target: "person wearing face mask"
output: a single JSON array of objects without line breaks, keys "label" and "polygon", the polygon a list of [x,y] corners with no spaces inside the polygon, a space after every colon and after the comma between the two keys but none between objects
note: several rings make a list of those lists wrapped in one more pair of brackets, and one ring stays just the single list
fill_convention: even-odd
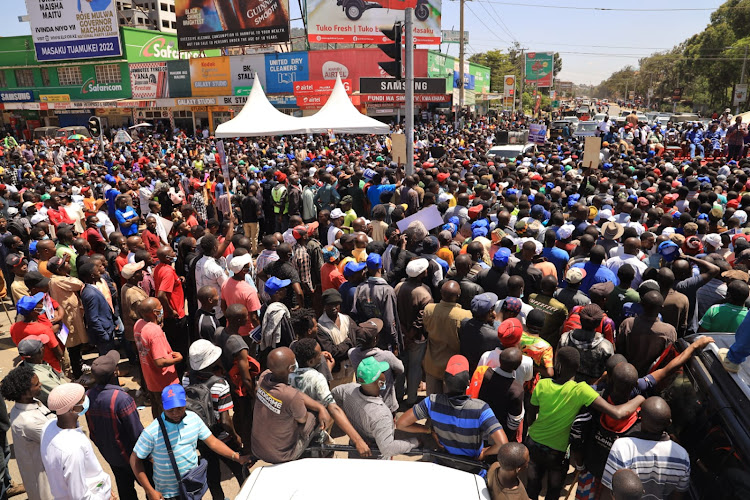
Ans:
[{"label": "person wearing face mask", "polygon": [[[244,466],[249,460],[250,456],[242,456],[217,438],[196,413],[186,410],[187,399],[185,390],[180,384],[171,384],[163,389],[160,395],[164,411],[141,433],[130,457],[130,465],[136,477],[145,490],[149,500],[177,499],[182,498],[174,469],[168,451],[167,440],[175,458],[177,470],[182,477],[199,465],[199,458],[196,452],[199,441],[215,454]],[[153,462],[153,486],[146,472],[144,462],[150,457]],[[203,488],[208,489],[208,483]]]},{"label": "person wearing face mask", "polygon": [[120,385],[118,367],[120,356],[117,350],[112,350],[92,361],[91,372],[96,384],[86,392],[90,403],[90,410],[85,414],[90,437],[112,469],[117,486],[118,495],[121,500],[138,500],[135,487],[136,479],[129,464],[129,458],[143,428],[135,401]]},{"label": "person wearing face mask", "polygon": [[151,409],[155,419],[161,412],[161,392],[165,387],[178,381],[175,365],[184,359],[179,352],[174,352],[161,327],[164,319],[162,305],[154,298],[148,298],[138,303],[138,312],[141,318],[134,324],[134,337],[138,351],[141,370],[145,384],[151,396]]},{"label": "person wearing face mask", "polygon": [[267,359],[268,369],[260,375],[254,408],[251,446],[254,456],[272,464],[288,462],[299,458],[315,436],[321,436],[320,431],[329,427],[332,421],[327,409],[321,404],[289,385],[290,374],[298,370],[299,366],[292,350],[287,347],[278,347],[269,353]]},{"label": "person wearing face mask", "polygon": [[116,498],[113,494],[110,477],[102,468],[97,459],[90,441],[79,426],[79,417],[85,415],[89,408],[89,399],[85,394],[85,387],[76,383],[67,383],[52,389],[48,399],[48,408],[56,414],[56,418],[47,423],[42,432],[40,449],[42,462],[46,471],[51,493],[56,500],[108,500]]}]

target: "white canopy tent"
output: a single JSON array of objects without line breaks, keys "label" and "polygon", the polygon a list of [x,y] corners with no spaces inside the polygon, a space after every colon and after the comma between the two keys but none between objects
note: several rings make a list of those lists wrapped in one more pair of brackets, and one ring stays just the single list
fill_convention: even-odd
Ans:
[{"label": "white canopy tent", "polygon": [[388,134],[391,127],[374,119],[361,114],[352,103],[338,75],[334,88],[328,100],[321,110],[311,116],[299,118],[283,114],[270,104],[256,76],[250,95],[242,110],[233,119],[221,124],[217,127],[215,136],[219,138],[286,135],[328,132],[354,134]]}]

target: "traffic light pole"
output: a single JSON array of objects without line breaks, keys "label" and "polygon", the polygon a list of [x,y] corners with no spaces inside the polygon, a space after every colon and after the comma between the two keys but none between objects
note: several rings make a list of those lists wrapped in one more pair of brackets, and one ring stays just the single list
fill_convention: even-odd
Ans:
[{"label": "traffic light pole", "polygon": [[405,171],[406,175],[413,175],[414,171],[414,71],[413,67],[414,55],[413,30],[413,8],[406,8],[405,13],[405,72],[406,76],[405,85],[405,115],[406,154]]},{"label": "traffic light pole", "polygon": [[460,26],[459,31],[460,37],[459,70],[459,76],[458,80],[459,86],[459,100],[455,118],[456,130],[460,123],[460,114],[463,110],[465,101],[464,86],[464,75],[465,53],[464,24],[464,10],[465,0],[460,0]]}]

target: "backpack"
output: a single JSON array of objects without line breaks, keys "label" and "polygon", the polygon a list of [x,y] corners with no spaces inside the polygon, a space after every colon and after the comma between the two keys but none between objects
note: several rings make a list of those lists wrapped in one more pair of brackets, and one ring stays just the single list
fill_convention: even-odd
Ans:
[{"label": "backpack", "polygon": [[212,385],[220,380],[220,377],[212,376],[205,382],[194,382],[195,378],[194,374],[189,375],[190,384],[185,388],[186,400],[186,409],[197,414],[206,425],[211,429],[217,422],[213,406],[210,389]]}]

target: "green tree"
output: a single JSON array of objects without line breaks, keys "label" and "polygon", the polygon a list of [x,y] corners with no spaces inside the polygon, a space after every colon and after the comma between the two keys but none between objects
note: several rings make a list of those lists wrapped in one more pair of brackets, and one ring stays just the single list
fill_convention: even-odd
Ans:
[{"label": "green tree", "polygon": [[490,80],[492,92],[502,92],[504,87],[504,76],[510,74],[519,75],[518,67],[514,65],[509,54],[498,50],[491,50],[486,52],[478,53],[472,55],[467,59],[471,62],[489,67],[491,72]]}]

